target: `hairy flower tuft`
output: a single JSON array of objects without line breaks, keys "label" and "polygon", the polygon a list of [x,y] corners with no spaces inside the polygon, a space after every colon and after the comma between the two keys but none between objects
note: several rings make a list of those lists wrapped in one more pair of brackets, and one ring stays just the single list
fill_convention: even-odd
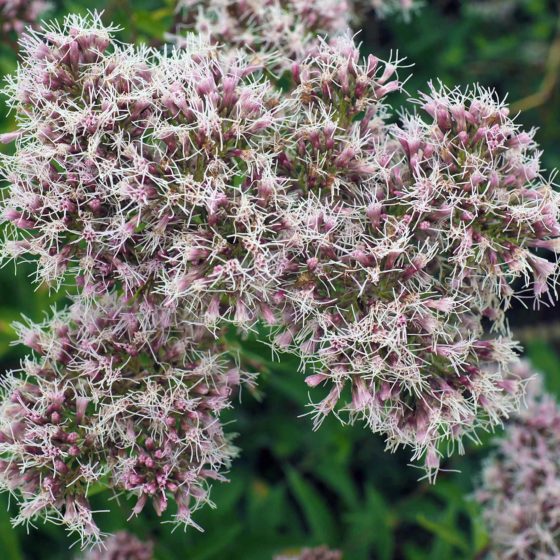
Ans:
[{"label": "hairy flower tuft", "polygon": [[[47,512],[72,528],[86,517],[89,479],[137,496],[136,514],[150,501],[159,514],[174,501],[179,521],[192,525],[191,511],[207,500],[206,480],[219,477],[233,453],[218,418],[241,381],[249,381],[225,357],[228,325],[242,333],[262,322],[270,325],[272,349],[299,355],[313,401],[309,409],[317,428],[331,412],[346,422],[360,421],[385,438],[389,451],[407,445],[433,479],[444,457],[462,448],[462,439],[500,424],[520,403],[524,381],[514,379],[519,347],[510,335],[504,315],[512,298],[554,299],[558,271],[555,256],[560,236],[558,196],[542,176],[533,132],[525,132],[509,117],[507,107],[485,89],[453,90],[434,86],[416,102],[417,111],[404,112],[400,125],[390,124],[390,98],[402,89],[398,60],[363,59],[353,39],[346,35],[312,41],[304,56],[292,60],[283,92],[245,51],[222,47],[191,34],[181,49],[154,50],[119,43],[95,14],[86,19],[74,16],[23,39],[23,64],[6,89],[20,126],[3,141],[16,141],[15,155],[3,157],[3,174],[8,182],[1,205],[8,232],[3,253],[10,258],[38,257],[37,278],[52,283],[74,278],[79,294],[70,310],[41,329],[20,327],[22,341],[43,358],[24,363],[24,375],[11,376],[6,389],[5,430],[25,439],[6,439],[6,483],[25,503],[22,520]],[[57,440],[61,424],[94,444],[78,446],[77,460],[65,461],[71,442]],[[65,506],[70,475],[80,501]],[[46,476],[55,484],[48,494],[39,485]],[[96,531],[88,517],[82,533]],[[23,402],[9,400],[14,393],[26,395]],[[28,446],[41,451],[28,457]]]},{"label": "hairy flower tuft", "polygon": [[222,473],[236,452],[223,432],[218,415],[227,407],[243,376],[227,358],[216,353],[214,341],[162,308],[151,308],[148,303],[128,304],[112,296],[106,296],[94,304],[80,300],[42,325],[25,324],[18,327],[23,342],[32,346],[36,357],[25,360],[21,371],[12,373],[3,380],[3,402],[0,412],[0,482],[22,505],[15,523],[28,523],[40,518],[64,525],[71,532],[77,532],[83,544],[96,543],[102,536],[95,522],[88,499],[91,489],[108,487],[137,499],[131,513],[137,515],[150,502],[159,516],[172,504],[177,523],[197,526],[190,514],[209,500],[208,487],[211,480],[224,480]]},{"label": "hairy flower tuft", "polygon": [[560,540],[558,535],[560,492],[560,408],[551,395],[534,390],[526,406],[507,426],[505,434],[495,441],[496,449],[484,467],[481,486],[476,493],[476,499],[482,505],[484,518],[489,528],[492,554],[497,558],[509,558],[516,560],[553,558],[560,555]]}]

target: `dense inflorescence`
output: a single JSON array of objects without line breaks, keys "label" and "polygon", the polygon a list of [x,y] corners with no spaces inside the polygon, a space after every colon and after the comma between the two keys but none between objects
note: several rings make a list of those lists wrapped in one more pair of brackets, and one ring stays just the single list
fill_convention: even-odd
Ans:
[{"label": "dense inflorescence", "polygon": [[125,531],[121,531],[104,540],[99,546],[84,555],[82,560],[154,560],[153,543],[143,541],[131,533]]},{"label": "dense inflorescence", "polygon": [[160,515],[172,502],[177,523],[193,524],[190,513],[208,501],[208,481],[224,479],[222,473],[236,453],[219,422],[220,412],[230,405],[231,394],[238,389],[242,374],[226,357],[217,353],[213,340],[204,340],[207,334],[180,320],[162,306],[152,306],[147,302],[129,304],[109,295],[94,305],[78,300],[65,311],[57,314],[43,325],[18,324],[21,343],[34,350],[36,357],[25,360],[20,371],[11,373],[3,381],[3,401],[0,416],[0,483],[23,503],[15,523],[27,523],[41,517],[62,524],[88,542],[95,542],[101,536],[93,517],[88,498],[89,490],[105,487],[137,497],[132,512],[137,515],[149,502]]},{"label": "dense inflorescence", "polygon": [[[539,248],[554,253],[560,249],[560,235],[558,195],[540,175],[540,153],[533,139],[534,131],[525,132],[509,118],[509,108],[496,101],[491,92],[479,88],[464,92],[431,86],[430,92],[420,98],[421,115],[406,116],[403,127],[395,132],[406,153],[406,173],[398,183],[400,195],[413,212],[422,217],[421,227],[428,239],[437,239],[439,248],[438,273],[443,281],[468,295],[470,308],[494,321],[500,320],[514,293],[514,281],[520,278],[516,292],[524,296],[524,288],[531,287],[534,297],[554,296],[558,266],[535,253],[534,249]],[[443,236],[439,230],[444,222],[447,226]]]},{"label": "dense inflorescence", "polygon": [[69,312],[58,315],[40,331],[24,327],[21,339],[40,356],[8,379],[2,413],[4,484],[24,501],[20,521],[42,515],[81,530],[85,540],[99,538],[87,501],[89,485],[99,484],[138,496],[137,513],[149,499],[160,513],[171,499],[178,507],[178,520],[191,524],[190,510],[206,500],[206,479],[215,478],[234,453],[220,427],[219,415],[244,377],[224,356],[227,325],[243,331],[268,323],[272,348],[297,354],[308,373],[306,383],[322,396],[312,407],[316,427],[331,412],[350,422],[360,420],[385,437],[390,450],[409,445],[432,477],[444,456],[481,428],[490,429],[517,408],[524,384],[516,380],[517,344],[510,338],[504,314],[514,296],[547,302],[554,298],[560,233],[558,196],[541,174],[538,150],[531,133],[522,131],[491,92],[476,88],[463,92],[432,86],[396,124],[390,124],[389,94],[401,90],[397,60],[383,62],[371,55],[364,61],[351,37],[317,38],[291,64],[282,91],[256,61],[271,61],[189,34],[180,48],[156,50],[119,43],[98,16],[73,17],[22,38],[23,64],[5,89],[19,129],[0,138],[17,143],[14,155],[2,157],[2,173],[8,184],[1,203],[8,236],[2,251],[7,258],[36,260],[37,279],[49,283],[75,282],[78,294]]},{"label": "dense inflorescence", "polygon": [[116,44],[98,21],[95,27],[81,29],[70,22],[65,30],[50,29],[45,36],[31,36],[23,42],[25,63],[9,88],[13,104],[22,118],[20,146],[16,157],[6,162],[8,178],[13,184],[4,214],[18,227],[35,231],[26,240],[8,244],[6,250],[14,254],[28,252],[39,256],[41,279],[61,278],[68,268],[76,274],[85,294],[103,293],[119,284],[128,295],[143,289],[163,294],[171,307],[180,297],[193,313],[210,321],[220,312],[240,324],[261,313],[267,287],[273,278],[276,204],[284,186],[273,174],[272,157],[264,145],[271,140],[263,132],[275,129],[280,102],[268,83],[252,77],[258,69],[244,62],[241,53],[223,53],[196,39],[190,49],[174,50],[168,55]]},{"label": "dense inflorescence", "polygon": [[[442,441],[453,442],[479,424],[491,426],[515,407],[515,383],[503,382],[516,359],[516,345],[506,333],[489,338],[482,325],[483,314],[497,321],[513,292],[512,280],[533,270],[535,296],[542,296],[555,279],[556,265],[534,254],[529,248],[556,249],[558,232],[558,197],[539,176],[537,153],[530,136],[518,130],[502,107],[486,91],[473,91],[460,98],[458,92],[435,88],[422,101],[427,117],[407,115],[401,127],[387,127],[384,96],[399,87],[393,64],[381,65],[374,56],[360,63],[358,50],[349,39],[339,37],[294,67],[293,115],[279,160],[280,170],[290,181],[292,201],[285,213],[286,264],[282,273],[283,323],[290,326],[276,337],[277,345],[299,353],[315,370],[307,380],[310,386],[331,383],[329,395],[315,406],[317,424],[329,411],[348,411],[350,422],[360,417],[375,431],[385,434],[390,449],[406,443],[437,469]],[[346,387],[352,388],[350,403],[344,395]],[[440,120],[432,119],[434,103]]]},{"label": "dense inflorescence", "polygon": [[183,26],[200,34],[209,36],[212,41],[220,44],[244,48],[254,51],[265,51],[277,57],[296,58],[305,53],[315,35],[331,35],[346,31],[351,13],[350,3],[346,0],[309,1],[293,0],[240,1],[236,0],[180,0],[177,8],[183,21]]},{"label": "dense inflorescence", "polygon": [[477,501],[482,505],[484,518],[489,529],[492,557],[519,560],[557,558],[560,554],[560,434],[560,408],[552,396],[536,390],[528,400],[527,407],[511,420],[504,435],[495,441],[496,449],[484,467],[481,487],[476,494]]},{"label": "dense inflorescence", "polygon": [[342,553],[339,551],[331,550],[324,546],[313,548],[304,548],[299,554],[291,554],[276,556],[274,560],[342,560]]},{"label": "dense inflorescence", "polygon": [[[358,23],[368,11],[373,10],[381,17],[400,12],[406,19],[418,7],[418,3],[412,0],[244,0],[179,0],[177,7],[181,23],[179,30],[185,28],[210,37],[212,41],[220,44],[244,48],[254,52],[266,52],[273,55],[280,68],[285,68],[288,60],[302,58],[316,42],[317,37],[333,37],[346,32],[352,24]],[[181,44],[180,34],[175,38]]]},{"label": "dense inflorescence", "polygon": [[[332,383],[330,394],[315,406],[316,424],[332,410],[345,411],[386,436],[389,448],[410,444],[432,469],[438,469],[441,441],[453,442],[479,425],[492,425],[516,406],[514,384],[503,382],[516,358],[515,345],[507,336],[487,339],[482,327],[482,314],[498,321],[513,292],[512,280],[533,269],[535,296],[543,295],[557,268],[530,249],[556,249],[558,202],[552,190],[539,176],[538,155],[530,134],[520,132],[489,93],[477,90],[464,95],[435,88],[420,101],[426,116],[407,115],[401,127],[387,126],[386,96],[399,88],[395,63],[382,63],[372,55],[364,62],[350,37],[318,42],[307,57],[292,66],[293,90],[282,99],[254,66],[245,66],[241,52],[222,51],[192,37],[188,47],[162,54],[117,44],[98,21],[84,30],[70,20],[65,30],[54,29],[23,41],[28,61],[7,89],[21,119],[16,156],[6,159],[6,174],[11,183],[3,211],[16,233],[28,230],[32,233],[5,246],[12,256],[28,253],[39,255],[38,275],[48,281],[74,271],[86,297],[119,288],[126,294],[156,295],[163,306],[188,312],[192,320],[215,331],[227,320],[248,329],[258,320],[278,325],[275,346],[297,352],[314,370],[308,385]],[[345,387],[351,387],[351,402],[345,398]]]},{"label": "dense inflorescence", "polygon": [[49,9],[50,4],[41,0],[0,0],[0,30],[4,33],[14,32],[19,33],[23,32],[27,26],[37,24],[40,16]]}]

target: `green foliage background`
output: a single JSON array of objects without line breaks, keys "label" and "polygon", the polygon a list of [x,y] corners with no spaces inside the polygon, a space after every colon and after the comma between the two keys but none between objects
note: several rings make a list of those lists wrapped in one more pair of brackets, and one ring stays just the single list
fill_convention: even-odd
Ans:
[{"label": "green foliage background", "polygon": [[[466,456],[449,460],[434,486],[418,479],[422,472],[409,466],[407,453],[385,454],[383,441],[360,427],[343,427],[332,417],[315,434],[306,415],[307,391],[296,361],[286,358],[274,363],[265,347],[250,339],[234,341],[246,365],[261,371],[260,397],[245,393],[242,404],[229,414],[230,429],[239,433],[237,444],[242,451],[230,475],[230,484],[215,485],[212,496],[217,508],[199,511],[196,520],[206,531],[173,532],[149,511],[128,524],[140,537],[155,539],[157,560],[268,560],[276,553],[324,543],[343,550],[345,560],[390,559],[425,560],[480,559],[486,556],[488,538],[477,508],[469,499],[480,470],[480,464],[489,449],[490,435],[484,435],[482,445],[469,445]],[[548,170],[560,165],[560,97],[555,86],[558,72],[555,47],[558,30],[557,3],[543,0],[512,0],[516,7],[509,16],[480,17],[472,1],[433,0],[408,23],[394,19],[379,21],[371,18],[360,35],[364,51],[387,57],[396,50],[414,64],[406,89],[412,94],[425,86],[429,79],[440,79],[448,85],[464,85],[475,82],[494,87],[516,107],[529,108],[519,119],[528,126],[539,126],[537,137],[544,150],[544,162]],[[123,26],[121,39],[158,44],[174,21],[171,0],[66,0],[56,2],[50,15],[104,8],[107,20]],[[32,267],[18,267],[17,276],[12,265],[0,269],[0,372],[17,366],[21,353],[9,343],[15,336],[9,324],[23,314],[38,320],[61,297],[31,284]],[[77,550],[67,551],[72,542],[57,527],[11,528],[7,497],[0,497],[0,556],[7,560],[55,560],[75,557]],[[527,355],[546,376],[549,389],[560,396],[559,357],[554,339],[555,310],[513,309],[511,323],[526,343]],[[123,528],[128,514],[126,498],[100,494],[93,498],[95,509],[112,509],[111,513],[98,514],[103,529],[110,531]],[[17,58],[11,36],[0,39],[0,74],[14,70]],[[12,118],[0,104],[0,132],[13,128]],[[552,86],[536,104],[526,98],[540,90],[545,79]],[[509,0],[481,0],[484,5],[499,5]],[[539,336],[531,336],[531,326],[540,325]]]}]

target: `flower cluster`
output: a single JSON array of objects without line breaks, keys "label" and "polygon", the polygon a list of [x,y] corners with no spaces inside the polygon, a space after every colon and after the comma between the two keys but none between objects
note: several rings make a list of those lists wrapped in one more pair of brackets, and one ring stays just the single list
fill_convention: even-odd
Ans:
[{"label": "flower cluster", "polygon": [[485,465],[481,487],[475,497],[483,508],[484,518],[489,529],[493,557],[517,560],[543,560],[560,556],[560,408],[551,396],[538,392],[529,399],[527,407],[510,422],[503,437],[496,440],[497,449]]},{"label": "flower cluster", "polygon": [[[162,54],[117,44],[97,19],[89,26],[71,18],[64,28],[33,35],[24,42],[25,63],[7,90],[20,117],[17,153],[4,163],[10,187],[3,204],[17,240],[6,243],[6,253],[39,255],[39,278],[50,281],[71,269],[87,297],[120,288],[127,294],[155,295],[167,310],[180,309],[193,321],[215,331],[226,321],[248,329],[258,320],[278,325],[275,346],[299,353],[315,372],[306,380],[310,386],[331,383],[329,395],[315,406],[317,423],[332,410],[343,410],[386,436],[390,449],[409,444],[431,469],[438,469],[441,441],[453,442],[479,425],[492,425],[516,406],[517,392],[504,379],[516,358],[515,345],[507,336],[487,339],[482,327],[482,314],[497,320],[516,277],[533,269],[535,295],[543,295],[557,267],[531,250],[557,248],[558,198],[539,175],[538,154],[530,134],[519,131],[500,104],[487,92],[475,90],[466,94],[435,88],[421,100],[425,116],[407,115],[399,128],[387,126],[386,95],[400,88],[394,63],[382,63],[372,55],[363,62],[351,38],[320,40],[307,57],[292,66],[293,89],[281,102],[275,88],[236,52],[222,51],[193,37],[188,47]],[[346,403],[344,388],[351,387],[352,399]]]},{"label": "flower cluster", "polygon": [[153,551],[153,543],[142,541],[132,534],[125,531],[121,531],[104,540],[98,547],[86,553],[82,560],[153,560],[154,556]]},{"label": "flower cluster", "polygon": [[209,36],[213,42],[230,46],[242,47],[253,51],[271,53],[277,59],[294,59],[301,58],[315,42],[317,37],[332,37],[346,32],[350,25],[361,20],[368,11],[373,9],[380,17],[399,12],[406,18],[419,6],[415,0],[246,0],[178,0],[177,9],[181,16],[182,26],[201,34]]},{"label": "flower cluster", "polygon": [[20,372],[13,372],[3,380],[3,402],[0,413],[0,483],[23,504],[14,523],[27,523],[39,518],[50,520],[78,533],[84,543],[96,542],[101,535],[92,515],[88,495],[91,490],[105,487],[137,497],[131,513],[138,514],[149,502],[160,515],[172,502],[177,523],[196,525],[191,518],[192,511],[208,501],[208,481],[223,479],[222,471],[236,453],[219,422],[220,411],[229,406],[231,393],[238,388],[242,375],[226,357],[217,353],[213,340],[205,341],[205,335],[160,306],[153,307],[146,301],[135,305],[106,295],[103,300],[91,305],[78,298],[66,311],[57,314],[43,325],[17,324],[21,342],[34,351],[36,358],[26,359]]},{"label": "flower cluster", "polygon": [[[427,239],[438,238],[439,252],[438,267],[441,278],[452,286],[468,294],[471,307],[493,320],[500,320],[513,294],[512,284],[517,279],[524,281],[518,291],[531,286],[535,297],[553,296],[558,266],[535,253],[534,248],[555,252],[560,251],[559,199],[558,195],[540,176],[540,154],[533,139],[534,131],[524,132],[510,119],[508,108],[496,101],[492,93],[481,88],[465,92],[432,86],[430,92],[419,99],[423,115],[408,116],[396,134],[406,153],[406,168],[397,184],[401,196],[412,212],[422,216],[421,227]],[[444,236],[440,230],[444,220],[447,226]]]},{"label": "flower cluster", "polygon": [[26,26],[36,24],[42,14],[49,8],[49,4],[41,0],[0,0],[0,32],[5,33],[14,32],[19,33],[23,32]]},{"label": "flower cluster", "polygon": [[3,214],[18,228],[35,233],[5,247],[13,255],[27,252],[39,256],[41,280],[60,279],[68,269],[76,274],[84,295],[102,294],[118,285],[129,295],[142,291],[163,294],[165,306],[173,307],[179,298],[194,316],[212,324],[218,315],[227,315],[239,325],[254,319],[273,276],[276,207],[284,186],[274,173],[271,144],[281,103],[269,84],[252,76],[259,69],[244,62],[241,53],[222,53],[202,41],[194,40],[189,49],[175,50],[168,54],[116,44],[98,19],[84,29],[71,18],[63,31],[53,27],[44,35],[32,35],[23,42],[25,62],[8,89],[13,105],[21,116],[20,143],[16,158],[8,158],[4,167],[11,185]]},{"label": "flower cluster", "polygon": [[22,339],[42,357],[25,363],[23,372],[8,379],[3,414],[4,483],[25,501],[20,520],[43,514],[98,537],[87,503],[88,487],[96,483],[138,495],[138,512],[149,499],[160,513],[172,497],[180,520],[190,523],[191,505],[206,501],[205,485],[233,453],[219,425],[219,414],[245,377],[223,357],[227,325],[246,331],[260,322],[270,325],[272,348],[297,354],[308,373],[306,383],[324,397],[312,405],[316,426],[331,412],[350,422],[361,420],[386,439],[389,450],[408,445],[433,476],[443,455],[460,446],[462,436],[476,437],[477,427],[492,428],[518,406],[522,385],[515,378],[518,345],[509,337],[504,315],[512,297],[553,298],[558,268],[548,257],[560,248],[559,199],[540,172],[539,153],[530,133],[522,132],[492,93],[477,88],[464,92],[434,86],[417,101],[418,110],[403,113],[400,125],[390,124],[389,94],[401,89],[396,60],[383,62],[372,55],[363,61],[353,40],[344,35],[313,41],[304,57],[295,57],[282,92],[248,53],[189,34],[181,48],[156,50],[118,43],[97,16],[73,17],[22,39],[23,62],[6,89],[19,129],[0,138],[17,143],[14,156],[2,156],[2,173],[8,184],[1,204],[8,237],[3,248],[5,257],[36,259],[37,279],[51,283],[75,279],[79,294],[69,312],[56,317],[42,330],[23,328]]},{"label": "flower cluster", "polygon": [[331,35],[343,32],[347,29],[351,12],[350,0],[327,0],[322,2],[318,0],[262,0],[258,1],[220,0],[180,0],[177,7],[186,28],[191,29],[202,35],[208,35],[212,41],[221,44],[246,48],[255,51],[263,51],[292,58],[301,56],[306,50],[315,35]]},{"label": "flower cluster", "polygon": [[299,553],[295,555],[286,555],[276,556],[274,560],[342,560],[342,555],[340,551],[331,550],[324,546],[313,548],[305,548]]},{"label": "flower cluster", "polygon": [[[558,195],[538,175],[537,156],[530,136],[517,130],[502,108],[489,94],[478,90],[463,95],[462,106],[457,92],[434,89],[423,101],[427,117],[405,116],[402,127],[388,127],[383,97],[398,87],[394,64],[381,65],[374,56],[363,62],[351,40],[343,38],[321,45],[318,51],[294,67],[294,106],[283,150],[278,157],[282,175],[290,177],[291,202],[284,215],[286,263],[282,272],[283,322],[289,327],[278,334],[277,344],[301,355],[314,373],[306,379],[310,386],[330,383],[330,393],[315,406],[316,422],[332,411],[349,413],[349,420],[363,419],[375,432],[383,433],[391,450],[403,444],[413,446],[415,458],[425,457],[428,467],[436,469],[442,452],[440,442],[457,440],[478,425],[491,426],[516,407],[518,392],[514,382],[504,382],[516,360],[516,345],[506,334],[488,338],[482,319],[511,295],[513,280],[532,267],[511,262],[510,254],[533,266],[535,295],[542,295],[557,266],[536,255],[529,248],[556,248],[558,231]],[[432,105],[437,103],[437,118],[448,114],[449,127],[432,118]],[[473,174],[478,188],[465,188]],[[352,401],[346,402],[346,388],[351,387]],[[503,110],[504,117],[501,123],[494,112]]]}]

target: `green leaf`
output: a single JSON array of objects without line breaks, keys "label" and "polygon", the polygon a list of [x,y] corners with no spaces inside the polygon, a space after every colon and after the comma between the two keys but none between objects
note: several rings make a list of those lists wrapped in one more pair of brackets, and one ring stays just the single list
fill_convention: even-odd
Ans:
[{"label": "green leaf", "polygon": [[152,11],[137,10],[134,14],[133,19],[138,29],[150,37],[158,39],[162,39],[164,35],[169,29],[173,11],[168,8],[162,8],[158,10]]},{"label": "green leaf", "polygon": [[289,485],[301,509],[313,535],[318,544],[328,544],[333,543],[336,536],[336,527],[332,515],[328,506],[315,488],[308,482],[291,466],[286,469]]},{"label": "green leaf", "polygon": [[359,504],[358,492],[349,470],[338,463],[331,462],[327,463],[318,463],[314,468],[315,474],[335,492],[339,494],[349,508],[354,508]]},{"label": "green leaf", "polygon": [[560,358],[550,344],[543,340],[534,339],[526,343],[526,347],[527,353],[532,364],[537,370],[543,373],[547,389],[558,397],[560,397]]},{"label": "green leaf", "polygon": [[457,547],[464,552],[469,552],[469,547],[464,536],[451,525],[445,524],[429,519],[422,514],[420,514],[416,517],[418,524],[426,530],[435,535],[447,543]]},{"label": "green leaf", "polygon": [[0,549],[2,552],[2,557],[8,560],[23,560],[24,557],[20,547],[18,536],[16,530],[11,525],[9,512],[8,511],[4,499],[0,505]]},{"label": "green leaf", "polygon": [[471,523],[471,533],[472,547],[476,555],[478,555],[488,548],[489,542],[489,535],[482,517],[479,504],[478,504],[471,499],[465,499],[465,510],[469,515]]},{"label": "green leaf", "polygon": [[222,526],[219,531],[205,532],[204,537],[199,545],[189,550],[189,558],[201,560],[221,559],[225,557],[224,554],[233,549],[235,540],[242,534],[243,527],[241,523],[232,522],[230,525]]},{"label": "green leaf", "polygon": [[383,495],[369,482],[366,487],[365,501],[344,518],[349,525],[348,548],[352,553],[352,557],[370,558],[375,551],[375,557],[381,560],[389,560],[394,557],[394,538],[393,529],[396,524],[396,519],[394,513],[387,503]]}]

